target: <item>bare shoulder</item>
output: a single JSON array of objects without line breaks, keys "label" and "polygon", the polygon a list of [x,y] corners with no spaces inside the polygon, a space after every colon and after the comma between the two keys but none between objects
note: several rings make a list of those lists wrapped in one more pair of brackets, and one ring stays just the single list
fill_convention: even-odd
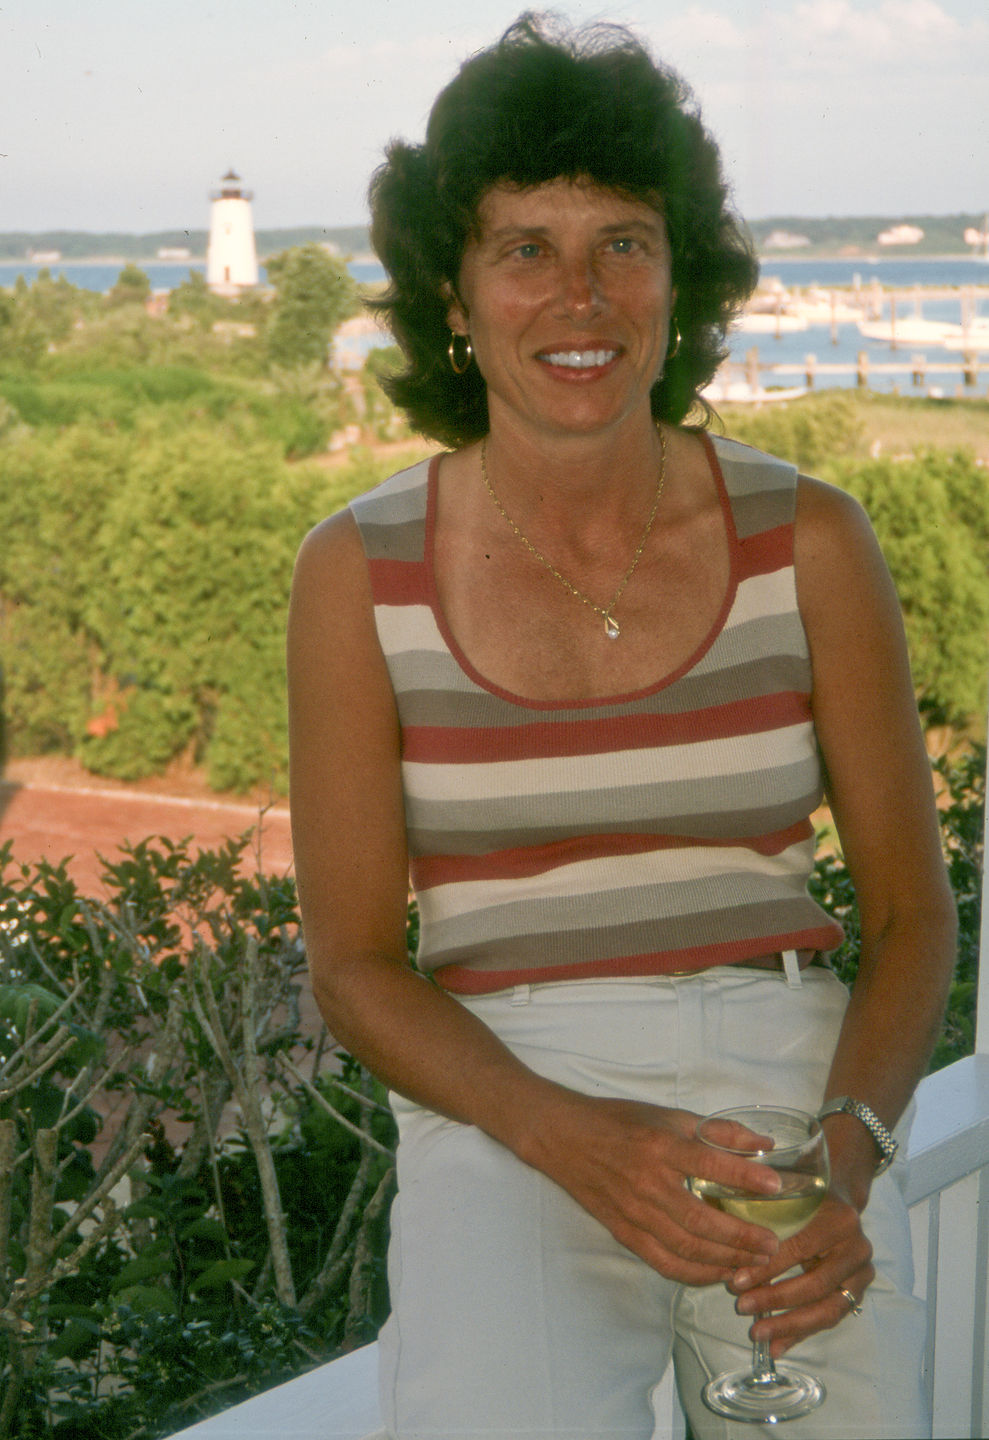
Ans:
[{"label": "bare shoulder", "polygon": [[325,734],[337,716],[351,723],[355,707],[374,710],[393,719],[393,698],[375,624],[373,599],[367,560],[356,523],[350,511],[342,511],[318,523],[303,540],[296,561],[289,608],[287,643],[290,713],[293,717],[309,709],[311,722]]},{"label": "bare shoulder", "polygon": [[798,477],[796,519],[796,543],[801,556],[812,561],[822,550],[829,553],[836,548],[876,544],[869,518],[860,503],[845,491],[816,478],[802,474]]},{"label": "bare shoulder", "polygon": [[366,561],[358,529],[352,513],[345,509],[322,520],[306,535],[298,551],[293,579],[293,602],[301,590],[303,598],[311,594],[316,598],[332,596],[343,601],[358,599],[355,589],[365,600],[370,598]]},{"label": "bare shoulder", "polygon": [[811,641],[820,626],[839,623],[843,616],[852,617],[864,603],[872,613],[881,612],[888,622],[899,607],[886,564],[868,516],[856,499],[840,489],[802,474],[798,482],[794,547],[799,604]]}]

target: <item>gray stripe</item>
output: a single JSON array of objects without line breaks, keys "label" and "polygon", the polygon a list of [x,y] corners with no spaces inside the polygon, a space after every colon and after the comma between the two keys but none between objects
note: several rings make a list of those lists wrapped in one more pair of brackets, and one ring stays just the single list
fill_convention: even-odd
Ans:
[{"label": "gray stripe", "polygon": [[[613,720],[617,709],[624,715],[674,715],[764,696],[777,690],[810,694],[812,676],[802,627],[797,617],[782,616],[766,621],[754,621],[738,627],[732,643],[722,642],[676,683],[634,701],[582,707],[540,709],[498,696],[473,683],[447,651],[407,651],[389,658],[389,667],[403,725],[449,727],[453,695],[461,701],[453,727],[458,730],[485,727],[513,728],[522,725],[549,724],[565,734],[568,721]],[[771,635],[774,654],[768,658],[763,647],[766,635]]]},{"label": "gray stripe", "polygon": [[[465,799],[464,803],[407,802],[407,822],[412,855],[461,854],[479,856],[509,849],[532,847],[590,835],[652,835],[724,842],[775,833],[800,822],[820,803],[821,792],[816,765],[807,764],[799,780],[800,794],[787,793],[778,803],[773,803],[769,792],[778,782],[779,771],[748,777],[753,795],[747,805],[721,807],[733,797],[728,781],[710,782],[695,806],[693,785],[670,786],[663,798],[671,809],[666,813],[643,806],[637,815],[630,817],[622,803],[628,793],[598,792],[590,798],[597,801],[581,813],[578,802],[582,796],[571,796],[570,814],[565,813],[566,796],[555,805],[547,805],[543,796],[514,798],[500,803]],[[676,811],[669,792],[690,789],[691,814]],[[656,799],[663,787],[644,787],[644,792]]]},{"label": "gray stripe", "polygon": [[784,490],[794,485],[797,472],[796,467],[791,463],[726,437],[711,435],[711,440],[720,462],[727,492],[733,497],[762,489]]},{"label": "gray stripe", "polygon": [[425,546],[425,517],[399,523],[371,524],[357,519],[365,554],[371,559],[382,559],[404,561],[415,563],[422,562]]},{"label": "gray stripe", "polygon": [[670,922],[636,921],[590,930],[560,924],[540,933],[498,938],[494,947],[490,943],[458,944],[455,935],[441,936],[445,926],[430,927],[440,943],[419,961],[423,968],[431,971],[449,963],[467,964],[476,971],[520,970],[597,962],[628,956],[703,947],[814,929],[833,922],[808,896],[741,905],[712,914],[682,917]]},{"label": "gray stripe", "polygon": [[678,682],[671,692],[663,713],[686,713],[736,702],[763,698],[764,692],[759,680],[769,677],[777,691],[793,691],[799,694],[810,695],[812,679],[810,662],[805,656],[782,653],[770,659],[755,657],[746,664],[711,672],[697,668]]},{"label": "gray stripe", "polygon": [[750,493],[741,493],[732,497],[732,511],[738,536],[742,540],[754,534],[788,524],[793,520],[795,511],[795,497],[793,489],[781,487],[776,489],[765,489]]},{"label": "gray stripe", "polygon": [[[794,658],[804,662],[809,653],[806,635],[799,615],[795,610],[743,621],[722,632],[706,654],[700,658],[686,679],[699,675],[719,678],[729,671],[744,667],[753,667],[777,656],[784,660]],[[773,694],[766,686],[750,690],[751,694]]]},{"label": "gray stripe", "polygon": [[353,499],[350,503],[352,508],[373,522],[400,521],[426,512],[429,467],[431,462],[428,458],[394,474],[376,486]]}]

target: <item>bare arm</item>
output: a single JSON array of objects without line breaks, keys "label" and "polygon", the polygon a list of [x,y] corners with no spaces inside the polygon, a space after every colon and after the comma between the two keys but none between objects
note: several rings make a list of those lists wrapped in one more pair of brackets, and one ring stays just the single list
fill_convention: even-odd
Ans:
[{"label": "bare arm", "polygon": [[292,825],[298,883],[314,994],[332,1034],[391,1087],[438,1112],[482,1129],[564,1187],[621,1241],[661,1272],[689,1284],[723,1281],[734,1267],[774,1253],[777,1241],[766,1231],[721,1214],[689,1195],[682,1182],[690,1172],[762,1190],[775,1184],[763,1167],[735,1158],[715,1156],[693,1138],[697,1118],[681,1111],[585,1097],[534,1074],[459,1002],[409,969],[404,951],[408,871],[400,766],[400,735],[395,703],[375,630],[366,563],[353,519],[343,514],[323,523],[305,540],[296,566],[288,633]]},{"label": "bare arm", "polygon": [[[822,1100],[845,1093],[869,1105],[890,1129],[896,1124],[923,1073],[938,1033],[955,957],[955,911],[943,863],[928,760],[917,716],[899,605],[872,530],[856,501],[815,481],[800,481],[796,555],[800,605],[811,648],[815,724],[827,774],[828,796],[857,896],[861,920],[860,968]],[[777,1272],[800,1244],[823,1246],[824,1261],[806,1276],[774,1286],[773,1304],[799,1307],[758,1326],[758,1333],[792,1341],[843,1318],[848,1308],[839,1288],[859,1296],[872,1277],[871,1264],[849,1221],[866,1205],[877,1158],[872,1138],[858,1119],[838,1115],[825,1121],[834,1174],[832,1192],[847,1208],[822,1209],[817,1221],[781,1251]],[[749,1292],[742,1306],[754,1314],[769,1298],[767,1290]],[[831,1245],[821,1237],[832,1226]]]}]

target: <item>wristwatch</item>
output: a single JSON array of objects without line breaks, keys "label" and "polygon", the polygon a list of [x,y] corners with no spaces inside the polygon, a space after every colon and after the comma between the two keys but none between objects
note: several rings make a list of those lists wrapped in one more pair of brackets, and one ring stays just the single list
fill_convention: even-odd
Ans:
[{"label": "wristwatch", "polygon": [[875,1172],[878,1175],[884,1172],[892,1162],[899,1148],[891,1133],[869,1106],[846,1095],[835,1097],[826,1102],[818,1113],[818,1119],[822,1120],[829,1116],[840,1113],[852,1115],[863,1123],[869,1131],[881,1156]]}]

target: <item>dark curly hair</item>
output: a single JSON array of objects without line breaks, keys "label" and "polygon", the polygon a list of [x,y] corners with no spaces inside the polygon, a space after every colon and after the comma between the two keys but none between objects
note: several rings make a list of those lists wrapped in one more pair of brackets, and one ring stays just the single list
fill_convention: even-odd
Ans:
[{"label": "dark curly hair", "polygon": [[385,382],[386,391],[419,431],[454,446],[482,437],[489,429],[486,385],[474,363],[460,376],[449,365],[448,289],[456,284],[468,239],[476,233],[479,202],[490,187],[503,181],[526,189],[559,179],[582,179],[654,206],[663,213],[670,243],[680,345],[651,391],[653,416],[676,424],[684,418],[724,357],[727,325],[756,283],[757,265],[747,238],[729,206],[717,146],[702,124],[688,88],[674,72],[662,66],[622,27],[598,24],[575,30],[553,19],[525,13],[494,46],[470,58],[434,102],[422,146],[393,141],[371,183],[372,243],[392,281],[383,297],[371,302],[401,346],[408,365]]}]

